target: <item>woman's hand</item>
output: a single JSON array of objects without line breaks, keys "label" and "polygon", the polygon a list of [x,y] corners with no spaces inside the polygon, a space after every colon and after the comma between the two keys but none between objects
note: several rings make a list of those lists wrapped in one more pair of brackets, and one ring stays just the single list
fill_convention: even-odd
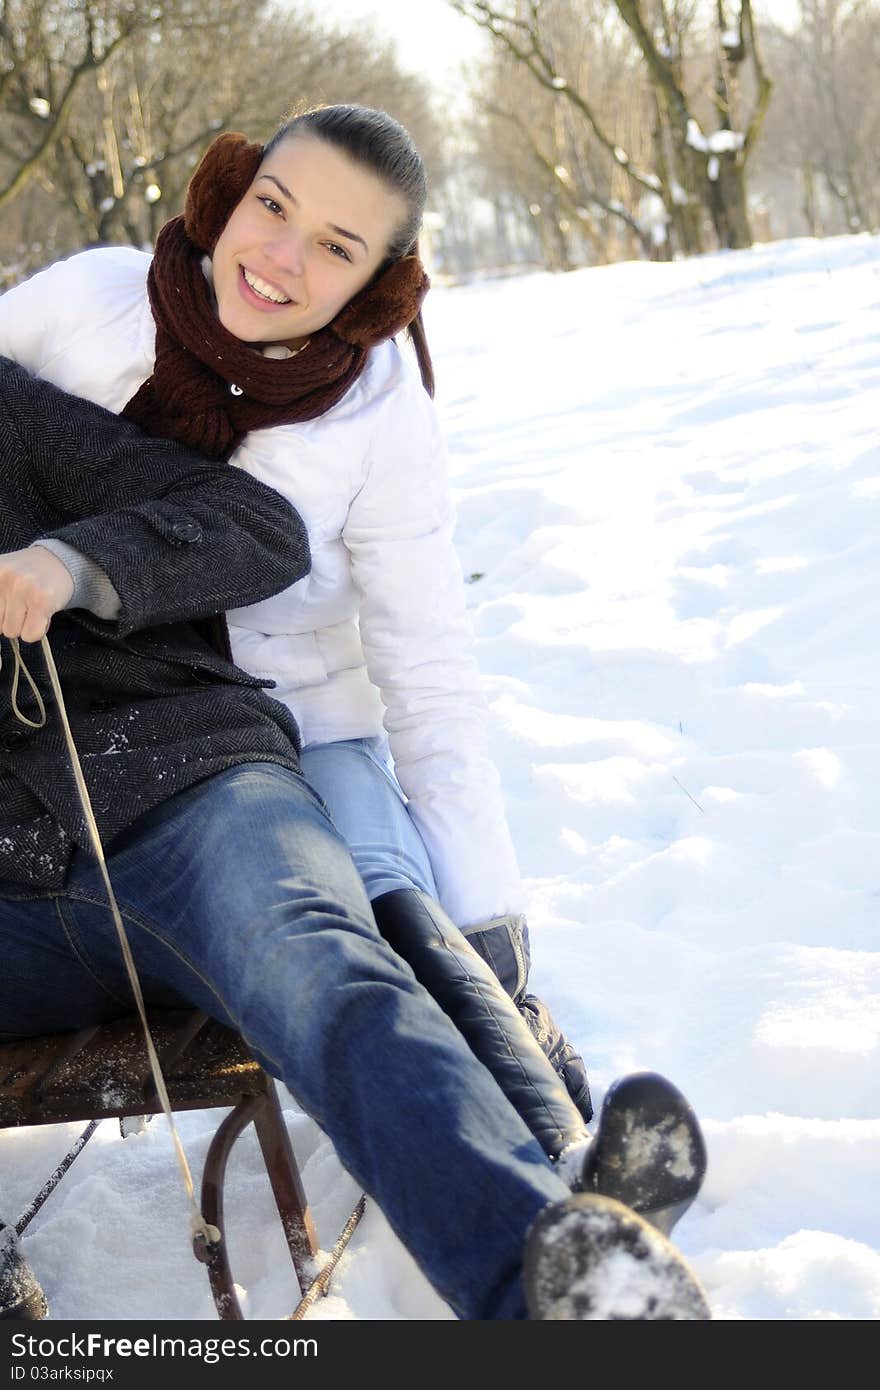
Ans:
[{"label": "woman's hand", "polygon": [[74,580],[65,565],[49,550],[37,544],[24,549],[0,555],[0,633],[7,638],[20,638],[26,642],[38,642],[46,633],[52,616],[67,605],[74,591]]}]

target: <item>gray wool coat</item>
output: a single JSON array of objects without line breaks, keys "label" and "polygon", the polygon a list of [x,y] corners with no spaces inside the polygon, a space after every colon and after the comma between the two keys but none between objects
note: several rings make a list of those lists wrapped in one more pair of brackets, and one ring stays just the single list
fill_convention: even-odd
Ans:
[{"label": "gray wool coat", "polygon": [[[91,559],[106,573],[122,601],[118,620],[104,621],[81,609],[55,615],[48,635],[104,846],[143,813],[214,773],[240,763],[268,761],[299,771],[299,733],[289,710],[264,692],[266,685],[220,656],[199,620],[275,595],[308,573],[309,553],[306,529],[294,508],[273,490],[231,465],[208,461],[175,442],[151,438],[119,417],[43,382],[7,359],[0,358],[0,554],[20,549],[42,538],[57,538]],[[20,648],[47,704],[46,727],[31,730],[14,717],[10,696],[12,653],[8,640],[0,641],[0,882],[49,889],[62,886],[74,846],[90,847],[39,643]],[[36,717],[36,705],[23,685],[18,700],[27,715]]]}]

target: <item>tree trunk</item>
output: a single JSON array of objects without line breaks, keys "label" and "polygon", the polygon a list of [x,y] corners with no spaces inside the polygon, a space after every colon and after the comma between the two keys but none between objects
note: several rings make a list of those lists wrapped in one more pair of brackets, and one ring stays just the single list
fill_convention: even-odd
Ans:
[{"label": "tree trunk", "polygon": [[818,237],[822,235],[821,228],[817,213],[814,170],[809,166],[802,168],[803,190],[803,211],[811,236]]},{"label": "tree trunk", "polygon": [[747,195],[744,165],[737,154],[714,156],[717,161],[717,178],[707,180],[707,201],[719,246],[724,249],[745,249],[754,244],[748,214]]}]

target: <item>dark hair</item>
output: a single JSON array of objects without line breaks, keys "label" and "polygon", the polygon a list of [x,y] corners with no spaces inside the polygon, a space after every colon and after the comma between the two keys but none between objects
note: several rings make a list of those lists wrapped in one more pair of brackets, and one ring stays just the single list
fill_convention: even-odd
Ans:
[{"label": "dark hair", "polygon": [[[286,138],[301,133],[311,134],[343,152],[354,162],[371,171],[406,204],[407,215],[389,243],[387,257],[373,278],[377,279],[391,263],[409,254],[418,254],[418,239],[427,198],[427,176],[422,158],[405,128],[386,112],[357,105],[331,105],[311,108],[289,119],[274,134],[264,148],[264,159]],[[416,353],[423,384],[430,397],[434,395],[434,375],[421,312],[407,328]]]}]

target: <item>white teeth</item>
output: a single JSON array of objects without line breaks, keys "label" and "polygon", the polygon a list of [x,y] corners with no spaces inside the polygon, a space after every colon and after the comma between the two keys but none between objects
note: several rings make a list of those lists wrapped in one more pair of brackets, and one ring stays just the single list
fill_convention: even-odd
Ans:
[{"label": "white teeth", "polygon": [[286,304],[292,302],[290,298],[281,294],[270,285],[243,268],[243,275],[249,286],[261,297],[277,304]]}]

